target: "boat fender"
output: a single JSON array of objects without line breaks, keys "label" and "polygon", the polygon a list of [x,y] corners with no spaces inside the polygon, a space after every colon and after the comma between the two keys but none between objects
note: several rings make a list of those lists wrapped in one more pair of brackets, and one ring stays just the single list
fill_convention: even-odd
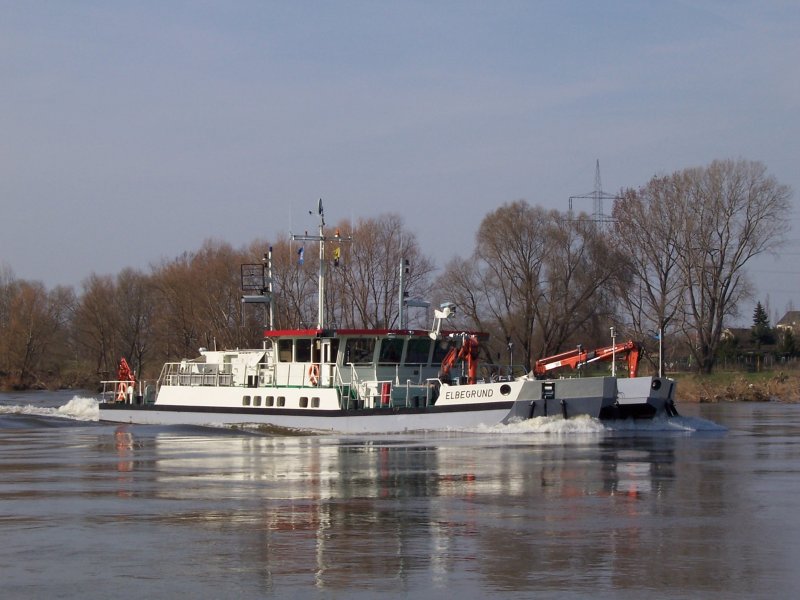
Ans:
[{"label": "boat fender", "polygon": [[388,406],[391,400],[391,385],[387,382],[382,382],[381,385],[381,393],[380,391],[381,399],[381,405]]},{"label": "boat fender", "polygon": [[313,362],[309,367],[308,371],[309,381],[312,386],[317,386],[319,382],[319,373],[320,375],[319,365]]},{"label": "boat fender", "polygon": [[567,409],[567,405],[565,400],[563,398],[560,402],[562,410],[562,414],[564,419],[568,419]]}]

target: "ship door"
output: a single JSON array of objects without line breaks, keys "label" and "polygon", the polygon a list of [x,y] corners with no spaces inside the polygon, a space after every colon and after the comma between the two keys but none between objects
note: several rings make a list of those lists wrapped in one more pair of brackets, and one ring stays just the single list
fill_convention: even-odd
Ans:
[{"label": "ship door", "polygon": [[318,340],[319,345],[318,349],[320,362],[320,385],[327,388],[331,383],[330,379],[331,375],[330,358],[330,340],[322,339],[324,340]]},{"label": "ship door", "polygon": [[324,339],[321,342],[320,352],[321,356],[321,385],[329,387],[332,383],[333,370],[337,359],[338,344],[338,340]]}]

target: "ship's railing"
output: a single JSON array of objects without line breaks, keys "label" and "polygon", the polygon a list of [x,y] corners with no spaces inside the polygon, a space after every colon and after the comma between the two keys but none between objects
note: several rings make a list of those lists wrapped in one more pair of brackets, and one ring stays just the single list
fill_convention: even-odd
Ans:
[{"label": "ship's railing", "polygon": [[192,363],[178,362],[176,363],[165,363],[158,380],[158,385],[179,386],[205,386],[228,387],[233,385],[233,377],[231,372],[224,367],[222,369],[216,368],[216,365],[208,366],[202,363]]},{"label": "ship's railing", "polygon": [[[526,371],[522,365],[497,364],[485,363],[480,363],[478,367],[477,378],[477,383],[511,381],[518,375],[524,374]],[[454,378],[453,383],[459,383],[464,380],[464,375],[461,377]]]},{"label": "ship's railing", "polygon": [[101,395],[102,402],[111,403],[121,402],[122,403],[133,403],[133,399],[136,394],[135,386],[129,381],[113,380],[101,381],[102,388]]},{"label": "ship's railing", "polygon": [[[310,368],[311,363],[281,363],[277,364],[262,363],[247,366],[241,365],[235,377],[230,364],[225,365],[185,362],[165,363],[158,380],[159,385],[178,386],[246,387],[273,386],[288,386],[319,387],[324,379],[322,371],[318,371],[316,385],[312,380]],[[329,365],[323,364],[316,368],[326,369]]]},{"label": "ship's railing", "polygon": [[134,404],[151,403],[155,402],[156,389],[152,383],[147,381],[139,381],[132,385],[130,381],[112,380],[101,381],[102,388],[101,395],[101,401],[107,403],[120,403]]}]

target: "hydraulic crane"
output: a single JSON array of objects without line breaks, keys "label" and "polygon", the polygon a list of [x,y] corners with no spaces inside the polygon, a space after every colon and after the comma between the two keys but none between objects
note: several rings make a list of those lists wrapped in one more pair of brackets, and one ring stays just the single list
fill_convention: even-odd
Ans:
[{"label": "hydraulic crane", "polygon": [[612,360],[618,355],[627,356],[628,376],[636,378],[641,350],[640,345],[633,341],[628,341],[623,343],[588,351],[579,346],[572,350],[538,360],[535,364],[533,370],[534,375],[539,378],[543,377],[551,371],[565,367],[578,368],[592,362],[603,360]]}]

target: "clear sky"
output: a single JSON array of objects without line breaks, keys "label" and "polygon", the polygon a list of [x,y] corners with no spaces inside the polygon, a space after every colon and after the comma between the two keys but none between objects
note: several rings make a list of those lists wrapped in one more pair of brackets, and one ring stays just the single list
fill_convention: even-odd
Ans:
[{"label": "clear sky", "polygon": [[[453,256],[470,254],[480,219],[504,202],[520,199],[566,211],[569,197],[593,192],[597,159],[605,192],[643,185],[653,176],[728,158],[762,161],[773,176],[794,189],[793,205],[800,203],[800,3],[793,1],[688,0],[684,1],[346,1],[28,1],[0,0],[0,261],[20,278],[76,286],[91,273],[113,274],[127,266],[146,270],[152,262],[198,248],[206,237],[238,245],[316,226],[308,212],[323,197],[329,222],[397,211],[440,267]],[[790,301],[800,309],[800,220],[794,211],[789,244],[780,260],[762,259],[753,268],[759,299],[781,314]],[[752,308],[744,307],[743,322],[751,323]]]}]

